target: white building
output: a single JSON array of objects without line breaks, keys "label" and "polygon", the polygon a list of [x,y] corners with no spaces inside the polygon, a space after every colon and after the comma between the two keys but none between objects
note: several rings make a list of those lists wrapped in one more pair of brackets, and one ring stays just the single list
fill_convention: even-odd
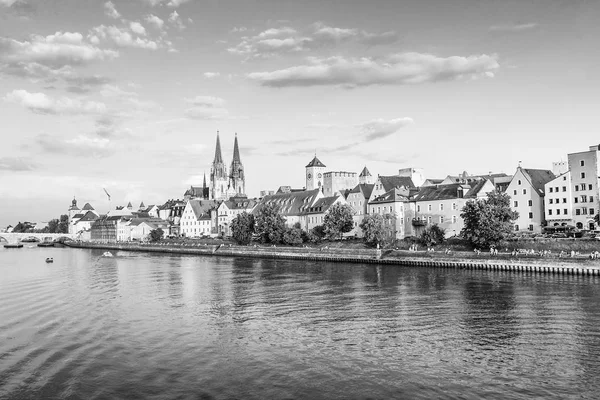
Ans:
[{"label": "white building", "polygon": [[511,181],[505,192],[511,197],[511,209],[519,213],[518,217],[514,224],[515,231],[521,231],[525,230],[535,232],[540,232],[545,221],[545,205],[544,201],[545,191],[545,185],[556,178],[551,170],[529,169],[518,167]]},{"label": "white building", "polygon": [[571,175],[570,171],[567,171],[545,184],[545,195],[544,199],[545,217],[548,227],[574,225],[572,220],[573,198],[572,196]]},{"label": "white building", "polygon": [[226,236],[232,236],[231,225],[232,221],[240,214],[244,212],[251,213],[254,208],[257,204],[256,200],[245,198],[247,197],[233,197],[228,200],[221,202],[217,209],[217,219],[218,233],[221,233]]},{"label": "white building", "polygon": [[188,201],[180,219],[180,233],[186,237],[197,237],[215,235],[217,234],[217,213],[216,211],[219,203],[214,200],[207,200],[193,199]]},{"label": "white building", "polygon": [[598,228],[594,218],[598,212],[600,207],[599,190],[600,169],[599,158],[599,145],[589,146],[589,151],[568,154],[568,164],[571,175],[571,191],[573,200],[572,217],[575,226],[580,229],[587,229],[594,230]]}]

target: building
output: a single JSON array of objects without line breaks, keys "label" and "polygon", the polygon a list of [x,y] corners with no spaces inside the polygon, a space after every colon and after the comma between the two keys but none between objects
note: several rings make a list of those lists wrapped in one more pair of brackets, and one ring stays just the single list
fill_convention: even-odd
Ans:
[{"label": "building", "polygon": [[368,184],[360,184],[351,190],[346,197],[346,203],[350,205],[354,209],[355,213],[353,217],[354,223],[354,229],[347,235],[362,237],[363,235],[360,225],[366,214],[368,214],[368,202],[373,190],[374,184]]},{"label": "building", "polygon": [[375,179],[371,174],[367,168],[366,165],[361,172],[359,176],[359,184],[373,184],[375,183]]},{"label": "building", "polygon": [[349,189],[353,189],[359,182],[359,178],[357,173],[352,172],[338,171],[332,171],[323,173],[323,190],[324,196],[329,197],[333,196],[337,193],[341,193],[345,190]]},{"label": "building", "polygon": [[164,233],[168,233],[168,225],[169,225],[166,221],[156,218],[134,218],[127,223],[127,227],[129,231],[129,236],[128,240],[139,241],[145,241],[149,240],[149,236],[152,231],[158,229],[162,229]]},{"label": "building", "polygon": [[494,185],[490,180],[484,179],[472,181],[468,183],[456,183],[421,187],[419,191],[411,197],[412,207],[410,208],[412,215],[406,212],[406,217],[411,217],[410,221],[406,218],[405,222],[410,222],[411,227],[406,226],[406,235],[419,236],[426,227],[435,224],[444,229],[447,237],[459,235],[464,226],[464,222],[460,216],[461,211],[469,200],[486,198],[488,193],[496,190]]},{"label": "building", "polygon": [[[93,208],[89,202],[85,204],[81,210],[77,206],[77,201],[74,197],[71,204],[68,210],[68,234],[76,234],[83,230],[89,229],[91,226],[91,222],[88,227],[85,222],[93,221],[99,217],[99,213]],[[86,220],[81,225],[77,226],[78,222],[86,216]]]},{"label": "building", "polygon": [[189,189],[184,193],[184,201],[186,202],[192,199],[203,199],[208,200],[210,196],[210,190],[207,184],[206,178],[206,174],[204,174],[203,183],[203,187],[191,185]]},{"label": "building", "polygon": [[548,227],[565,226],[574,226],[572,213],[573,207],[573,203],[571,179],[571,172],[567,171],[545,184],[544,193],[545,191],[544,201],[545,219]]},{"label": "building", "polygon": [[323,187],[323,175],[325,171],[326,166],[318,159],[316,155],[311,161],[305,168],[306,176],[306,190],[311,191],[315,189]]},{"label": "building", "polygon": [[266,196],[261,199],[251,213],[255,214],[267,205],[272,204],[277,206],[281,215],[285,218],[287,227],[292,227],[295,223],[302,222],[301,219],[307,208],[313,206],[317,200],[324,197],[320,188],[310,190],[298,191],[283,193],[277,193],[273,195]]},{"label": "building", "polygon": [[215,200],[207,200],[193,199],[188,201],[182,214],[180,222],[180,235],[187,237],[217,236],[217,209],[219,202]]},{"label": "building", "polygon": [[394,175],[395,176],[378,176],[378,177],[374,184],[369,201],[370,202],[376,198],[390,191],[395,188],[405,188],[410,190],[415,188],[415,184],[413,182],[411,177]]},{"label": "building", "polygon": [[221,202],[217,208],[217,230],[219,234],[223,234],[225,236],[232,236],[231,226],[231,222],[240,214],[244,212],[251,213],[254,208],[257,204],[257,201],[253,199],[249,199],[245,197],[233,197],[228,200]]},{"label": "building", "polygon": [[225,200],[231,197],[237,196],[245,194],[245,178],[244,167],[241,161],[237,133],[235,134],[233,158],[231,163],[229,175],[222,156],[219,133],[217,132],[215,155],[212,165],[210,175],[210,193],[209,198],[212,200]]},{"label": "building", "polygon": [[406,177],[410,178],[413,183],[415,187],[420,187],[426,180],[425,175],[423,169],[415,168],[404,168],[399,170],[398,177]]},{"label": "building", "polygon": [[599,145],[589,146],[589,151],[568,154],[568,165],[571,176],[571,191],[573,198],[572,218],[575,225],[578,229],[594,230],[598,228],[595,217],[600,207],[599,190],[600,169],[599,158]]},{"label": "building", "polygon": [[545,223],[545,206],[544,202],[545,190],[545,185],[556,178],[551,170],[531,169],[523,168],[519,166],[505,192],[511,197],[511,209],[519,213],[518,219],[513,223],[515,231],[527,230],[533,232],[540,232]]},{"label": "building", "polygon": [[168,236],[176,236],[176,237],[180,235],[180,223],[181,217],[186,206],[187,202],[177,199],[170,199],[162,205],[158,207],[158,217],[163,220],[167,221],[169,224]]},{"label": "building", "polygon": [[405,209],[409,207],[409,200],[410,192],[409,188],[405,186],[393,187],[388,191],[380,195],[373,198],[368,204],[369,210],[369,214],[378,214],[389,217],[386,222],[391,228],[389,232],[391,239],[403,239],[406,235],[406,225],[408,222],[405,215]]},{"label": "building", "polygon": [[91,229],[91,240],[95,242],[109,243],[113,243],[117,242],[117,221],[121,219],[121,216],[115,216],[101,215],[97,220],[93,222]]},{"label": "building", "polygon": [[308,232],[318,225],[323,225],[326,214],[334,204],[347,204],[342,195],[337,194],[337,195],[326,197],[321,197],[310,206],[305,208],[303,214],[301,215],[300,222],[302,229]]}]

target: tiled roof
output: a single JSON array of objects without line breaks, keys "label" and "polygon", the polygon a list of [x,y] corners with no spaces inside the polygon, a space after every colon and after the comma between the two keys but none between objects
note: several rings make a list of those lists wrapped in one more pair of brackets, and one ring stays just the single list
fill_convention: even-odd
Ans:
[{"label": "tiled roof", "polygon": [[94,221],[99,218],[98,217],[94,212],[90,211],[89,210],[86,214],[81,217],[78,222]]},{"label": "tiled roof", "polygon": [[88,203],[86,203],[82,209],[83,210],[85,211],[90,210],[94,210],[94,208]]},{"label": "tiled roof", "polygon": [[553,172],[549,170],[533,169],[527,169],[521,168],[522,172],[527,176],[530,181],[532,185],[540,194],[544,194],[544,185],[548,182],[556,178]]},{"label": "tiled roof", "polygon": [[315,190],[286,193],[279,193],[272,195],[265,196],[257,205],[252,212],[254,214],[267,204],[276,204],[280,209],[280,214],[283,216],[294,216],[299,215],[304,212],[306,208],[311,206],[320,193],[320,189],[313,189]]},{"label": "tiled roof", "polygon": [[[413,199],[416,201],[428,201],[443,200],[459,198],[476,198],[488,181],[484,179],[481,179],[468,184],[462,183],[457,183],[433,186],[423,187],[414,195]],[[461,197],[459,194],[462,189],[463,194]]]},{"label": "tiled roof", "polygon": [[313,159],[306,167],[327,167],[315,156]]},{"label": "tiled roof", "polygon": [[245,198],[232,198],[229,200],[224,201],[224,203],[230,210],[239,209],[247,209],[252,208],[258,203],[254,200]]},{"label": "tiled roof", "polygon": [[369,171],[366,166],[365,166],[359,176],[360,177],[372,176],[370,172]]},{"label": "tiled roof", "polygon": [[306,207],[304,214],[310,214],[323,213],[327,212],[332,205],[338,200],[339,196],[332,196],[328,197],[324,197],[319,199],[310,207]]},{"label": "tiled roof", "polygon": [[189,201],[190,206],[195,214],[196,218],[201,219],[210,219],[210,211],[218,207],[219,203],[214,200],[204,200],[194,199]]},{"label": "tiled roof", "polygon": [[395,202],[404,201],[408,201],[408,199],[402,192],[399,188],[393,188],[388,191],[374,199],[368,204],[383,203]]},{"label": "tiled roof", "polygon": [[374,186],[374,184],[359,184],[351,190],[350,193],[360,193],[362,192],[365,199],[369,199],[373,190]]},{"label": "tiled roof", "polygon": [[380,176],[379,178],[382,184],[385,191],[387,192],[394,188],[405,186],[406,187],[411,188],[415,187],[414,183],[410,177],[394,176]]},{"label": "tiled roof", "polygon": [[82,213],[77,213],[79,214],[75,214],[72,218],[74,219],[79,218],[81,218],[85,215]]}]

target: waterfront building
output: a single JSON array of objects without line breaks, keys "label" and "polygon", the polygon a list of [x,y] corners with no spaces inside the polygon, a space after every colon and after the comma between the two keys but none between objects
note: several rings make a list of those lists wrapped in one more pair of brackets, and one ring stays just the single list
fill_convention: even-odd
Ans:
[{"label": "waterfront building", "polygon": [[215,236],[217,233],[217,209],[219,202],[215,200],[207,200],[193,199],[188,201],[182,214],[180,222],[180,235],[187,237]]},{"label": "waterfront building", "polygon": [[359,179],[358,174],[353,172],[337,171],[332,171],[323,173],[323,192],[324,196],[328,197],[333,196],[337,193],[342,193],[346,190],[352,189],[359,183]]},{"label": "waterfront building", "polygon": [[255,214],[261,209],[268,204],[273,204],[277,206],[281,215],[285,218],[287,227],[291,227],[296,223],[301,222],[301,218],[304,214],[307,208],[313,206],[317,200],[324,197],[321,188],[315,188],[317,189],[310,190],[294,191],[274,194],[266,196],[261,199],[251,213]]},{"label": "waterfront building", "polygon": [[326,166],[319,160],[315,154],[314,158],[305,166],[306,185],[305,187],[307,191],[311,191],[318,188],[320,189],[323,185],[323,175],[325,171]]},{"label": "waterfront building", "polygon": [[424,229],[434,224],[444,229],[447,237],[459,235],[464,226],[464,222],[460,214],[467,201],[486,198],[488,193],[495,190],[495,185],[489,180],[485,179],[473,180],[468,183],[456,183],[421,187],[419,191],[412,196],[410,208],[405,207],[405,231],[407,236],[420,236]]},{"label": "waterfront building", "polygon": [[226,166],[222,156],[219,133],[217,130],[217,135],[214,160],[213,161],[210,174],[210,193],[209,198],[212,200],[225,200],[231,197],[237,196],[245,194],[245,176],[243,163],[241,161],[239,146],[237,136],[237,132],[235,135],[233,157],[228,175]]},{"label": "waterfront building", "polygon": [[131,220],[126,224],[129,231],[129,236],[128,240],[139,241],[148,241],[149,239],[150,232],[154,230],[159,228],[163,230],[164,234],[168,233],[169,224],[165,221],[157,218],[135,218]]},{"label": "waterfront building", "polygon": [[[565,226],[569,225],[574,226],[572,213],[573,205],[573,200],[571,188],[571,172],[567,171],[545,184],[544,189],[545,194],[544,199],[545,220],[548,227]],[[552,169],[560,172],[560,169]]]},{"label": "waterfront building", "polygon": [[170,199],[162,205],[158,207],[158,217],[163,220],[166,220],[169,224],[169,229],[168,236],[180,236],[180,220],[187,203],[181,200],[177,199]]},{"label": "waterfront building", "polygon": [[[99,213],[93,208],[89,202],[85,204],[81,210],[77,206],[77,200],[73,198],[71,205],[68,210],[68,234],[75,234],[81,231],[90,228],[84,223],[86,222],[94,220],[92,216],[93,214],[97,218],[99,217]],[[83,217],[87,217],[83,224],[77,226],[78,223]],[[87,214],[92,213],[89,215]]]},{"label": "waterfront building", "polygon": [[511,197],[511,209],[519,213],[518,219],[514,222],[514,230],[519,231],[526,230],[532,232],[541,232],[542,227],[545,220],[545,209],[544,205],[545,189],[545,185],[556,178],[551,170],[531,169],[523,168],[519,166],[505,192]]},{"label": "waterfront building", "polygon": [[380,195],[373,198],[368,204],[369,210],[369,214],[378,214],[390,217],[384,221],[390,226],[389,234],[391,239],[403,239],[406,234],[406,217],[405,212],[410,207],[409,203],[410,189],[405,186],[398,187],[394,186],[388,191]]},{"label": "waterfront building", "polygon": [[364,184],[359,184],[348,193],[346,197],[346,202],[354,209],[355,213],[353,217],[355,228],[348,234],[351,236],[363,237],[362,231],[359,226],[364,218],[368,213],[368,202],[373,190],[374,184]]},{"label": "waterfront building", "polygon": [[[87,236],[84,232],[89,232],[94,221],[95,221],[100,217],[94,211],[89,210],[80,218],[76,219],[73,224],[69,226],[71,233],[77,234],[81,236],[82,234]],[[81,240],[85,240],[82,237]]]},{"label": "waterfront building", "polygon": [[375,182],[369,200],[369,202],[373,201],[374,199],[390,191],[395,188],[404,188],[408,190],[416,188],[413,182],[411,177],[407,176],[401,176],[395,175],[393,176],[379,176]]},{"label": "waterfront building", "polygon": [[572,209],[572,218],[575,225],[578,229],[594,230],[598,228],[595,217],[599,210],[600,206],[599,192],[600,166],[599,153],[600,155],[599,145],[593,145],[586,151],[568,154],[568,165],[571,176],[571,191],[573,200]]},{"label": "waterfront building", "polygon": [[310,206],[304,208],[304,212],[300,216],[300,222],[302,229],[308,232],[318,225],[323,225],[325,216],[334,204],[346,204],[346,200],[339,193],[333,196],[321,197]]},{"label": "waterfront building", "polygon": [[233,197],[220,203],[217,208],[217,228],[218,226],[217,232],[226,236],[232,236],[231,226],[231,222],[240,214],[244,212],[251,213],[258,202],[254,199],[249,199],[245,196],[241,197]]}]

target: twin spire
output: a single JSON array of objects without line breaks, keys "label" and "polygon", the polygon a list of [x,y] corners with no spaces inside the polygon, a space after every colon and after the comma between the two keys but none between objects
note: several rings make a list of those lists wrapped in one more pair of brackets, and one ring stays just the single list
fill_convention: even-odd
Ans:
[{"label": "twin spire", "polygon": [[[215,155],[214,159],[213,164],[222,163],[223,163],[223,158],[222,156],[220,140],[219,131],[217,131],[216,147],[215,151]],[[240,154],[237,136],[237,133],[235,133],[234,150],[233,158],[233,162],[241,162]]]}]

